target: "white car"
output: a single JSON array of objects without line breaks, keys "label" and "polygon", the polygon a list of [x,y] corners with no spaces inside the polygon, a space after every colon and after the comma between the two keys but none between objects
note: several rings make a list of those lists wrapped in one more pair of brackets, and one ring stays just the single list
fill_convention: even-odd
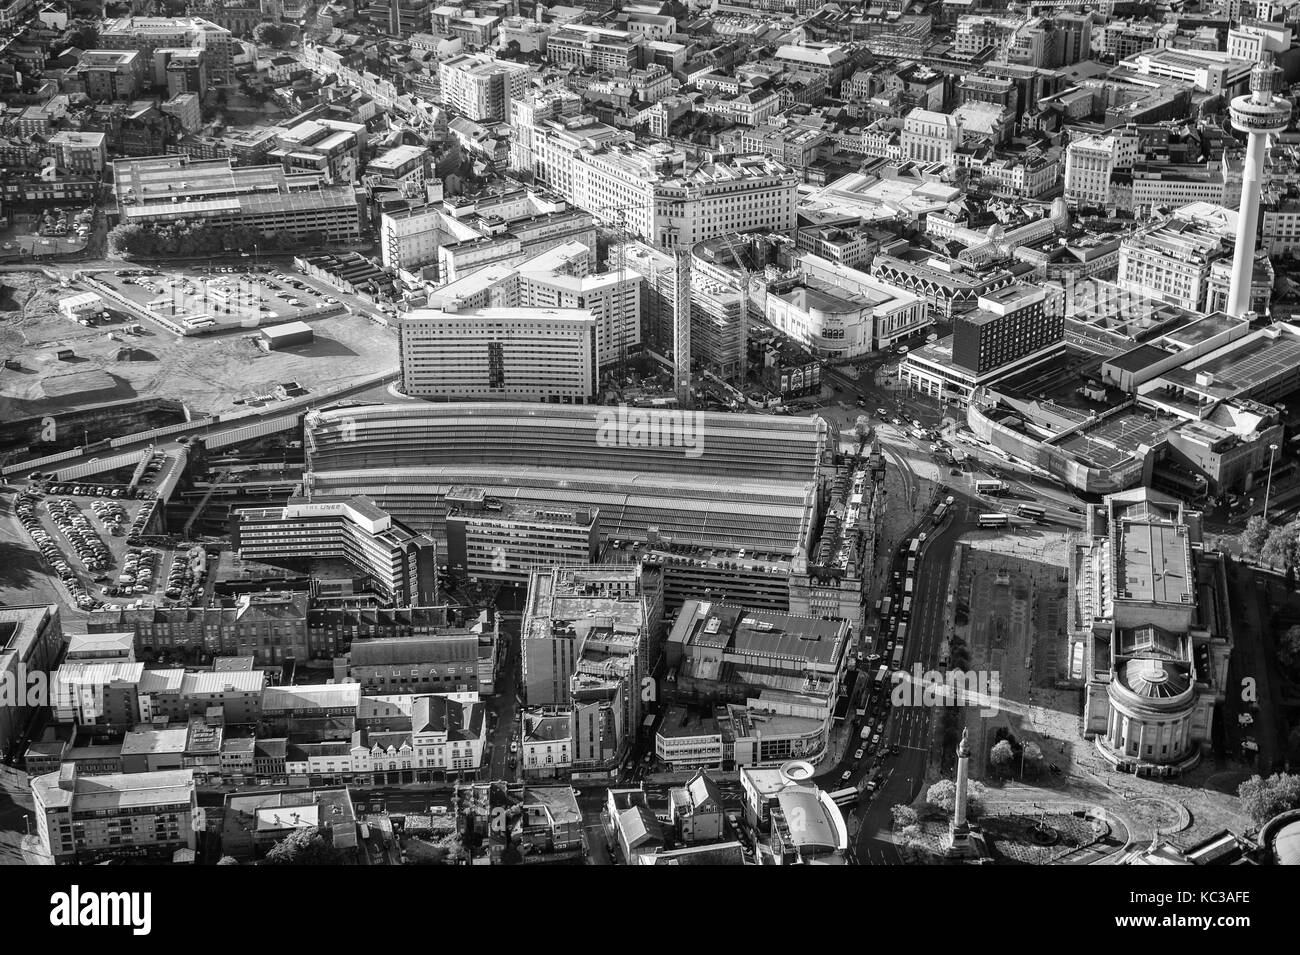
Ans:
[{"label": "white car", "polygon": [[864,755],[864,748],[860,748],[855,751],[854,758],[856,760],[861,760]]}]

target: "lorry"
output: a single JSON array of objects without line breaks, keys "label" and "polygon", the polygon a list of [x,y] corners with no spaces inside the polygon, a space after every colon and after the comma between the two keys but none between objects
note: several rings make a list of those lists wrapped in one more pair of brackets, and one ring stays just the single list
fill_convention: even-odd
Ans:
[{"label": "lorry", "polygon": [[895,647],[893,654],[892,663],[893,668],[897,669],[901,668],[903,661],[904,646],[899,642]]}]

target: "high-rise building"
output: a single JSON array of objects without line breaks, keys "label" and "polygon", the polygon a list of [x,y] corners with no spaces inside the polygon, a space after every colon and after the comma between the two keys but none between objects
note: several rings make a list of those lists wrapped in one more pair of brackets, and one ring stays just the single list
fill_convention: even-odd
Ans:
[{"label": "high-rise building", "polygon": [[1018,283],[981,295],[978,308],[955,317],[953,336],[953,362],[980,375],[1017,361],[1043,349],[1059,346],[1064,336],[1064,313],[1047,311],[1047,293],[1040,288]]},{"label": "high-rise building", "polygon": [[446,399],[511,399],[570,404],[588,404],[598,392],[597,320],[590,309],[501,307],[457,310],[454,306],[446,309],[415,309],[402,318],[400,333],[400,358],[404,393],[413,396]]},{"label": "high-rise building", "polygon": [[503,263],[487,266],[444,286],[429,295],[429,307],[456,309],[521,307],[527,309],[589,309],[596,320],[596,346],[601,369],[615,365],[640,349],[641,336],[640,313],[642,276],[623,270],[593,273],[594,251],[580,241],[570,241],[547,250],[516,265]]},{"label": "high-rise building", "polygon": [[439,80],[443,105],[459,114],[477,122],[504,122],[509,120],[512,100],[522,98],[526,93],[532,74],[532,68],[527,64],[495,59],[491,54],[459,54],[438,64]]}]

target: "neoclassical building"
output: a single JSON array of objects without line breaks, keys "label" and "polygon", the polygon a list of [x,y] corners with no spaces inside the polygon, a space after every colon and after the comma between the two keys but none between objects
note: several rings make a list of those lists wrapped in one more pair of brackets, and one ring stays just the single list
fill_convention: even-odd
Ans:
[{"label": "neoclassical building", "polygon": [[1107,496],[1102,504],[1089,507],[1085,540],[1072,567],[1076,586],[1072,646],[1086,689],[1086,730],[1102,756],[1121,769],[1144,775],[1173,775],[1195,764],[1210,737],[1214,705],[1223,699],[1232,638],[1225,579],[1219,555],[1202,552],[1199,513],[1186,511],[1181,502],[1144,488]]}]

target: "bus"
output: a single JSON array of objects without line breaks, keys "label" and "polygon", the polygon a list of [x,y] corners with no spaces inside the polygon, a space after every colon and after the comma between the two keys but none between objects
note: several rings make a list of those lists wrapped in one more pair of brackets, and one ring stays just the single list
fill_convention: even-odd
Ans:
[{"label": "bus", "polygon": [[942,521],[948,509],[947,503],[940,503],[937,507],[933,515],[933,519],[936,524]]},{"label": "bus", "polygon": [[909,556],[915,556],[919,554],[920,538],[913,538],[910,543],[908,551]]},{"label": "bus", "polygon": [[890,615],[892,604],[892,598],[887,596],[883,599],[879,619],[883,621],[888,619]]},{"label": "bus", "polygon": [[882,664],[879,669],[875,677],[874,682],[875,687],[879,688],[883,686],[887,677],[889,668],[888,665]]},{"label": "bus", "polygon": [[895,646],[892,661],[892,665],[894,669],[901,669],[903,662],[903,658],[904,648],[901,643]]},{"label": "bus", "polygon": [[909,575],[915,573],[917,566],[917,556],[910,556],[908,559],[906,568]]},{"label": "bus", "polygon": [[831,800],[838,806],[842,808],[853,805],[858,801],[860,794],[857,788],[853,786],[830,793]]},{"label": "bus", "polygon": [[989,479],[975,481],[975,490],[977,494],[988,495],[1001,495],[1006,489],[1006,485],[1002,480]]},{"label": "bus", "polygon": [[[905,582],[904,593],[909,596],[913,593],[914,578],[909,575]],[[1004,521],[1005,523],[1005,515],[1003,515]]]},{"label": "bus", "polygon": [[1017,507],[1017,512],[1020,516],[1029,518],[1041,522],[1045,520],[1045,508],[1039,505],[1027,504],[1022,504]]},{"label": "bus", "polygon": [[900,615],[900,618],[905,621],[910,618],[910,611],[912,598],[909,596],[904,599]]},{"label": "bus", "polygon": [[980,528],[1003,527],[1008,526],[1009,520],[1008,514],[999,512],[997,513],[990,513],[980,514],[978,518],[978,524]]}]

